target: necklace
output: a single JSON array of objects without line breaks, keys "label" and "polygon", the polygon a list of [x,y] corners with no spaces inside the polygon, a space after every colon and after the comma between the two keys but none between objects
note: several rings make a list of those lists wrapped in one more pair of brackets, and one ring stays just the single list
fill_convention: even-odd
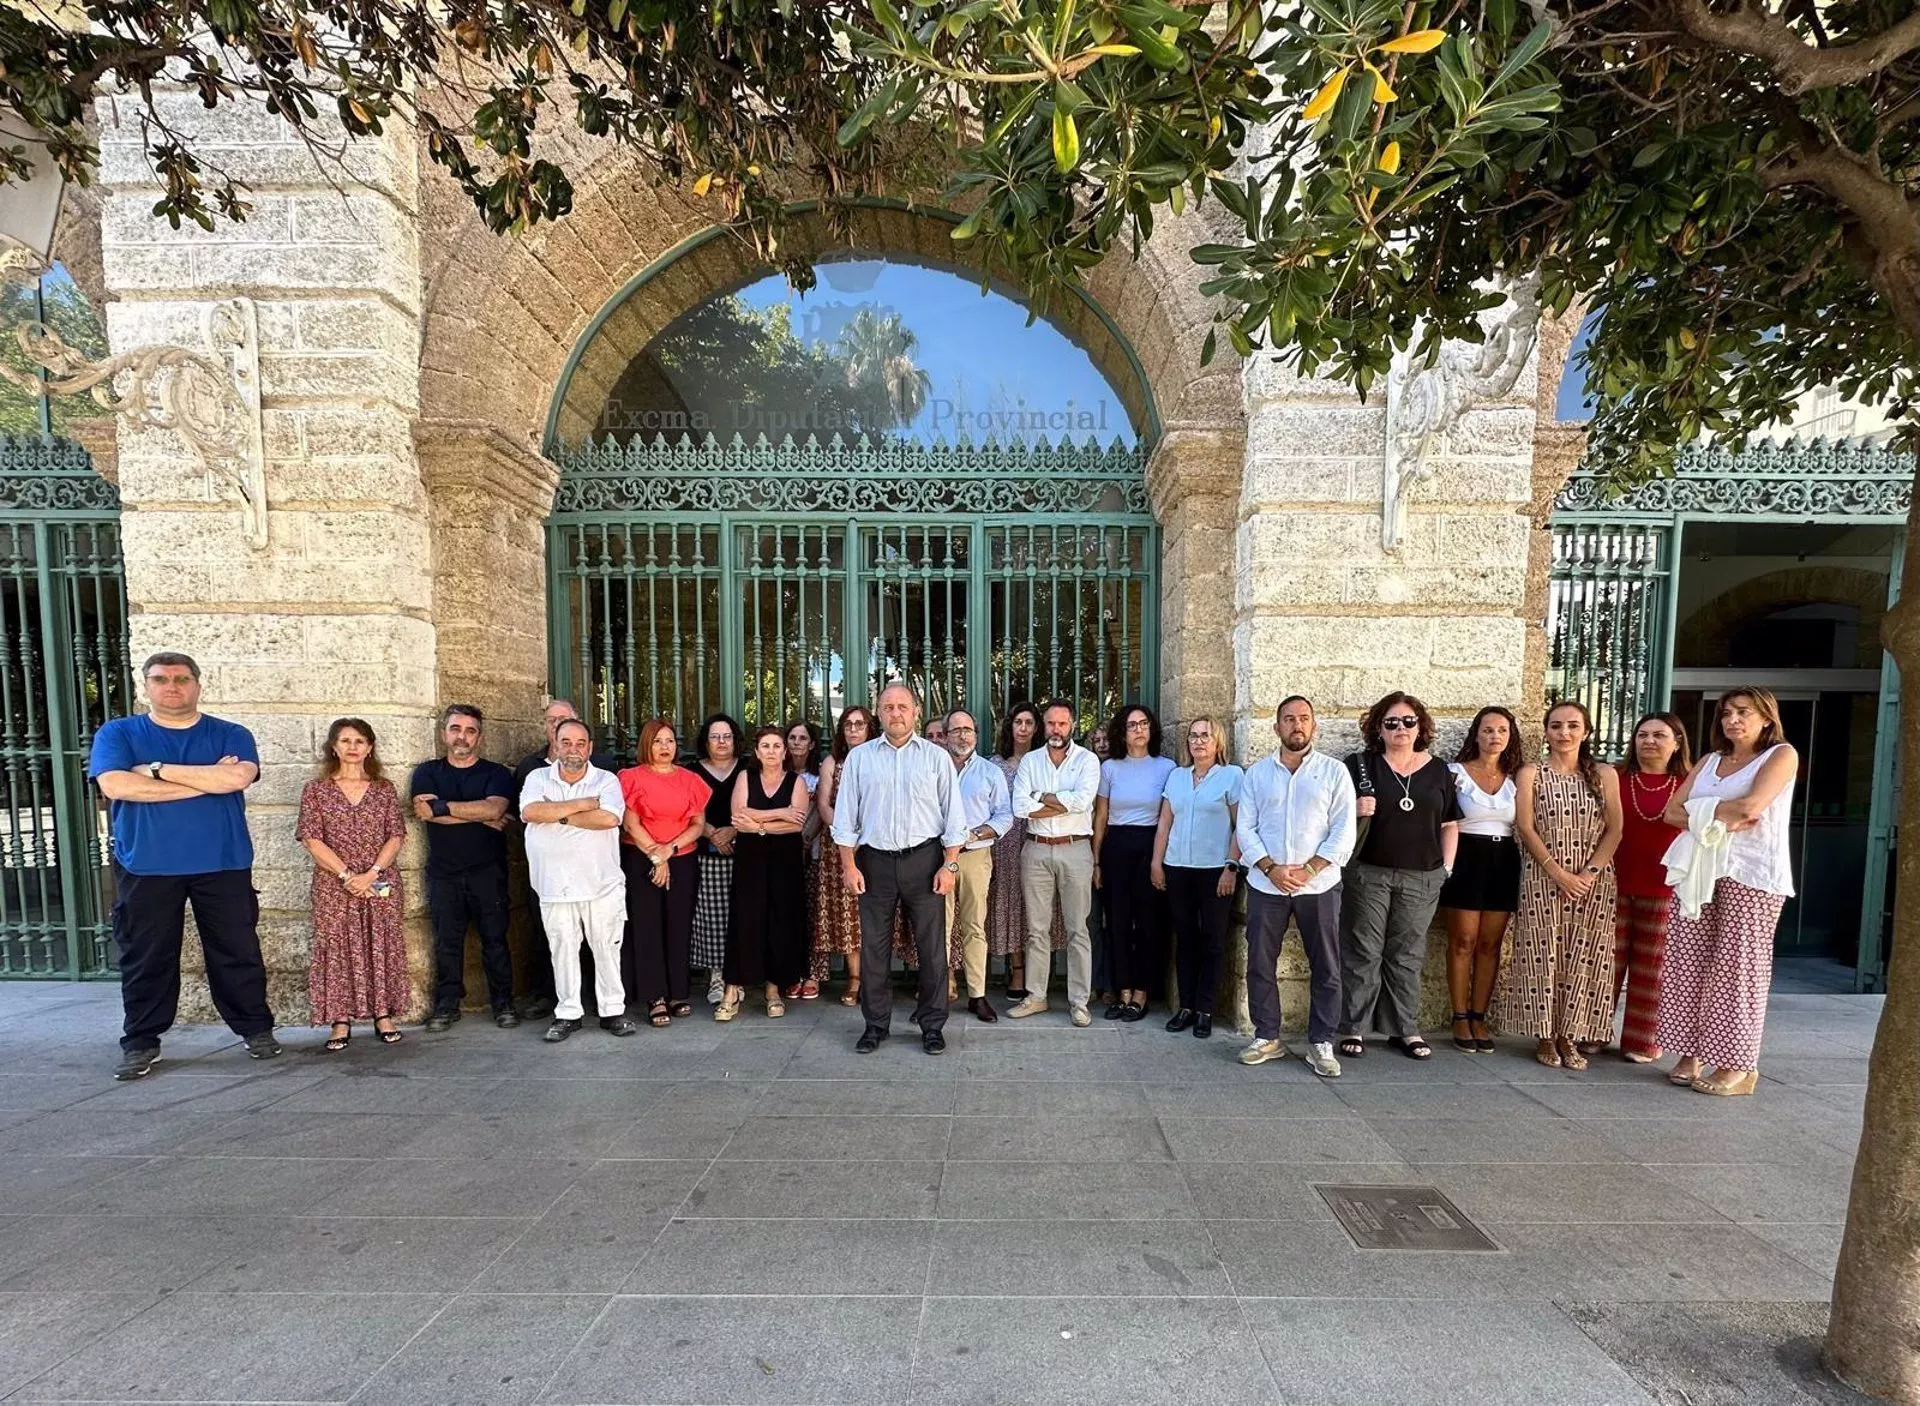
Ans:
[{"label": "necklace", "polygon": [[1416,805],[1410,794],[1410,783],[1408,778],[1404,777],[1389,764],[1387,768],[1389,774],[1393,776],[1403,792],[1402,798],[1398,803],[1399,809],[1404,812],[1411,812],[1415,810]]},{"label": "necklace", "polygon": [[1669,775],[1665,780],[1665,784],[1654,788],[1655,809],[1651,815],[1642,808],[1640,799],[1643,793],[1639,772],[1630,772],[1629,777],[1629,794],[1635,813],[1641,821],[1649,824],[1657,822],[1664,811],[1666,800],[1677,780]]}]

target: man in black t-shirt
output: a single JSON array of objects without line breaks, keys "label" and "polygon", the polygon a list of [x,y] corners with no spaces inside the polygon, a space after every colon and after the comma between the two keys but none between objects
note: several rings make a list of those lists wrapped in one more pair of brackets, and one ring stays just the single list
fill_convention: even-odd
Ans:
[{"label": "man in black t-shirt", "polygon": [[475,705],[449,704],[441,715],[445,756],[416,766],[410,784],[414,816],[427,824],[429,905],[434,925],[434,993],[427,1031],[443,1031],[460,1018],[460,1004],[464,994],[464,953],[469,926],[478,928],[490,1003],[500,1028],[516,1027],[521,1021],[513,1006],[513,972],[508,940],[507,852],[504,833],[515,792],[512,775],[505,766],[480,756],[483,716]]},{"label": "man in black t-shirt", "polygon": [[[532,1020],[552,1014],[555,1000],[555,981],[548,941],[541,918],[538,900],[528,902],[527,909],[532,931],[527,967],[529,993],[522,1013]],[[529,775],[557,760],[557,731],[560,724],[579,716],[570,700],[553,699],[544,710],[546,746],[523,757],[512,772],[513,790],[509,813],[518,821],[518,799]],[[592,956],[585,944],[581,944],[582,990],[593,990]],[[591,766],[617,774],[621,763],[611,755],[597,750],[591,755]]]}]

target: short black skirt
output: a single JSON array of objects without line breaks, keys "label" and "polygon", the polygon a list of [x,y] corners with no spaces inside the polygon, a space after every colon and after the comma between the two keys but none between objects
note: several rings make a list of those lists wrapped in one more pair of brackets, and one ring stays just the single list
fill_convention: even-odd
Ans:
[{"label": "short black skirt", "polygon": [[1439,907],[1468,911],[1513,913],[1517,907],[1521,873],[1520,847],[1516,839],[1468,834],[1459,837],[1453,873],[1445,883],[1439,899]]}]

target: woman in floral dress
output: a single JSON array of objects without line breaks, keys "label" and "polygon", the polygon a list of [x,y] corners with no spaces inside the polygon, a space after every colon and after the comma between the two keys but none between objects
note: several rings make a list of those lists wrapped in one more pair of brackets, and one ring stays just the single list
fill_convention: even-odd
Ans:
[{"label": "woman in floral dress", "polygon": [[372,1019],[382,1044],[400,1042],[393,1018],[410,1000],[403,924],[404,900],[399,873],[392,867],[405,838],[405,823],[394,786],[382,777],[373,728],[362,719],[342,718],[331,724],[322,757],[322,775],[305,785],[295,835],[316,861],[311,886],[312,934],[310,965],[311,1021],[331,1026],[325,1049],[337,1052],[348,1046],[352,1021]]}]

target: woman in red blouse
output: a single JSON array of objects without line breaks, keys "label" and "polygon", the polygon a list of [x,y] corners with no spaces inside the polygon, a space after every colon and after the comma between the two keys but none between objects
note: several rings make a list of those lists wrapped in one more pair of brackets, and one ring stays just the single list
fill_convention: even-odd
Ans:
[{"label": "woman in red blouse", "polygon": [[1614,859],[1618,892],[1615,950],[1615,1004],[1624,983],[1627,995],[1621,1054],[1630,1062],[1647,1063],[1660,1058],[1656,1022],[1672,892],[1666,882],[1662,856],[1680,830],[1662,820],[1662,813],[1691,766],[1685,725],[1671,712],[1644,715],[1635,726],[1631,755],[1618,765],[1625,829]]},{"label": "woman in red blouse", "polygon": [[621,855],[631,935],[625,949],[630,969],[625,975],[627,990],[649,1006],[648,1021],[657,1028],[668,1025],[671,1017],[690,1017],[689,959],[699,874],[695,850],[711,788],[696,774],[678,766],[679,743],[672,724],[662,717],[643,724],[639,748],[640,764],[617,773],[626,807],[622,823]]}]

